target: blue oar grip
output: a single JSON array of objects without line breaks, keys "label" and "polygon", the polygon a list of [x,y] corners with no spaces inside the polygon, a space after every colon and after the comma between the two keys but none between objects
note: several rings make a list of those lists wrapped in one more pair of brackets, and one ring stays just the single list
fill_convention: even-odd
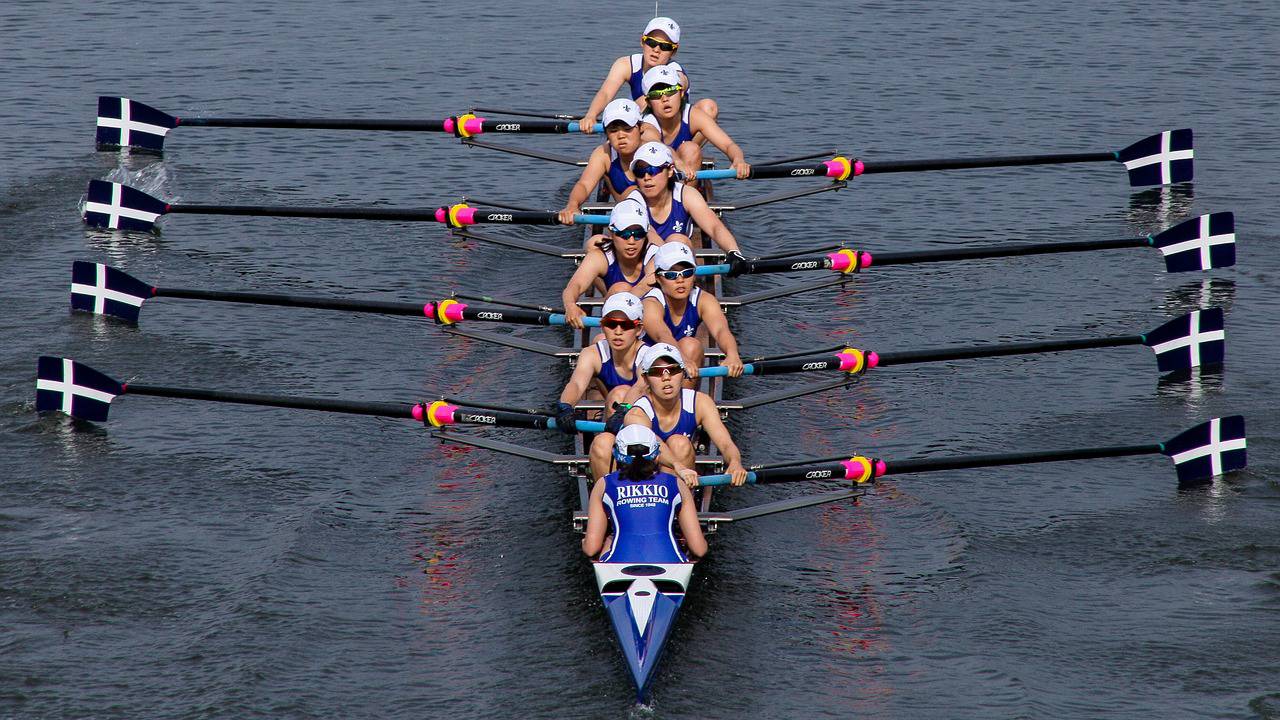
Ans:
[{"label": "blue oar grip", "polygon": [[[567,319],[565,314],[559,313],[553,313],[548,316],[548,324],[554,326],[563,326],[567,324]],[[601,318],[587,316],[582,319],[584,327],[599,327]]]},{"label": "blue oar grip", "polygon": [[[728,368],[721,366],[715,366],[713,367],[698,368],[699,377],[728,377]],[[755,369],[752,364],[748,363],[743,365],[743,374],[746,375],[754,374]]]},{"label": "blue oar grip", "polygon": [[[578,431],[583,432],[601,433],[606,431],[605,422],[582,420],[575,420],[575,426]],[[549,418],[547,427],[550,429],[558,429],[558,424],[554,418]]]},{"label": "blue oar grip", "polygon": [[[581,124],[577,121],[572,121],[568,123],[567,129],[569,133],[576,133],[581,132]],[[603,132],[603,123],[595,123],[593,127],[595,132],[598,133]]]},{"label": "blue oar grip", "polygon": [[[728,474],[716,474],[718,475],[699,476],[699,487],[705,487],[725,486],[731,484],[732,476]],[[749,471],[747,474],[747,483],[756,483],[756,473]]]},{"label": "blue oar grip", "polygon": [[711,180],[724,179],[737,179],[737,171],[733,169],[710,169],[708,170],[700,170],[696,172],[696,178],[700,180],[705,179]]},{"label": "blue oar grip", "polygon": [[610,216],[606,215],[597,215],[577,214],[573,216],[573,224],[586,225],[608,225],[610,221]]},{"label": "blue oar grip", "polygon": [[731,269],[730,264],[715,264],[713,265],[701,265],[696,268],[695,275],[699,276],[724,275],[729,273]]}]

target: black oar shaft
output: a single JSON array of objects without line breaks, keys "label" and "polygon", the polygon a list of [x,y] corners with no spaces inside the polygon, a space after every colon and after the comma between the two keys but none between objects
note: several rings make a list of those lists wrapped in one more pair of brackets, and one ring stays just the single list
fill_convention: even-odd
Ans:
[{"label": "black oar shaft", "polygon": [[750,172],[749,177],[753,179],[814,176],[819,177],[826,177],[828,168],[824,163],[811,163],[809,164],[753,165]]},{"label": "black oar shaft", "polygon": [[176,118],[178,126],[195,126],[241,128],[321,129],[385,131],[415,131],[444,132],[444,122],[435,120],[389,119],[380,120],[370,119],[319,118]]},{"label": "black oar shaft", "polygon": [[263,293],[211,291],[181,288],[156,288],[153,293],[157,297],[166,297],[213,301],[294,307],[413,316],[424,316],[424,308],[423,304],[383,301],[351,300]]},{"label": "black oar shaft", "polygon": [[177,213],[243,216],[290,217],[397,221],[436,221],[436,209],[357,208],[286,206],[217,205],[207,204],[168,205],[167,212]]},{"label": "black oar shaft", "polygon": [[415,404],[375,402],[364,402],[237,392],[136,384],[125,384],[125,393],[130,394],[286,408],[412,419]]},{"label": "black oar shaft", "polygon": [[[744,273],[756,274],[763,273],[827,269],[831,269],[833,265],[831,258],[825,255],[809,257],[747,260],[742,263]],[[874,260],[878,265],[878,257]]]},{"label": "black oar shaft", "polygon": [[1032,243],[977,247],[873,254],[873,266],[885,266],[973,259],[1077,252],[1150,246],[1149,238],[1123,238],[1119,239],[1092,241],[1073,241],[1057,243]]},{"label": "black oar shaft", "polygon": [[752,374],[760,376],[796,372],[826,370],[837,370],[841,368],[841,359],[835,356],[817,357],[813,355],[793,358],[753,361],[749,364],[752,369]]},{"label": "black oar shaft", "polygon": [[466,307],[461,313],[462,319],[466,320],[500,322],[547,326],[552,325],[552,313],[520,309],[514,309],[495,307]]},{"label": "black oar shaft", "polygon": [[863,167],[861,174],[883,173],[982,168],[1116,161],[1116,155],[1112,152],[1094,152],[1087,153],[1047,154],[1015,156],[999,156],[968,158],[934,159],[895,161],[862,161]]},{"label": "black oar shaft", "polygon": [[842,463],[834,462],[826,464],[810,464],[799,466],[769,469],[763,468],[754,470],[755,484],[763,484],[803,480],[844,479],[846,475],[846,466]]},{"label": "black oar shaft", "polygon": [[918,363],[1039,353],[1045,353],[1143,344],[1144,338],[1140,334],[1110,337],[1065,339],[1060,340],[981,345],[964,347],[938,348],[892,352],[877,352],[878,367]]},{"label": "black oar shaft", "polygon": [[886,461],[886,470],[883,474],[888,475],[1025,464],[1155,454],[1163,452],[1163,445],[1155,444],[1097,447],[1062,450],[963,456],[946,458],[937,458],[896,461]]}]

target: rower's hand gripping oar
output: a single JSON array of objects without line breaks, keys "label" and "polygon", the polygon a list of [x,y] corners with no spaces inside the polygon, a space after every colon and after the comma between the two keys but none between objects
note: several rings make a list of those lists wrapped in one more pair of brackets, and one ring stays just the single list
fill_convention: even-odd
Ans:
[{"label": "rower's hand gripping oar", "polygon": [[[58,411],[76,418],[97,422],[106,422],[112,399],[126,394],[377,416],[415,420],[436,428],[462,424],[558,430],[556,418],[535,413],[515,412],[449,403],[442,400],[429,403],[366,402],[180,387],[123,383],[86,365],[66,358],[41,356],[37,364],[36,411]],[[603,432],[604,422],[576,420],[576,429],[581,432]]]},{"label": "rower's hand gripping oar", "polygon": [[1155,234],[1143,237],[1093,241],[1072,241],[1056,243],[1029,243],[873,254],[864,250],[843,249],[829,254],[809,257],[740,261],[735,263],[703,265],[696,269],[696,275],[731,275],[820,270],[830,270],[846,274],[859,272],[867,268],[979,259],[1106,250],[1135,247],[1151,247],[1161,251],[1167,272],[1184,272],[1233,266],[1236,262],[1234,216],[1232,212],[1218,212],[1189,219]]},{"label": "rower's hand gripping oar", "polygon": [[[875,482],[877,478],[892,475],[1075,460],[1110,458],[1150,454],[1162,454],[1174,460],[1179,483],[1195,483],[1247,467],[1245,421],[1241,415],[1213,419],[1191,428],[1164,442],[1143,445],[1113,446],[890,461],[858,455],[842,460],[824,460],[770,468],[758,467],[748,472],[748,483],[758,484],[818,480],[849,480],[856,486]],[[700,486],[722,486],[730,484],[730,475],[720,474],[699,477]]]},{"label": "rower's hand gripping oar", "polygon": [[[237,118],[182,118],[174,116],[140,102],[121,97],[99,96],[98,103],[96,146],[100,150],[128,147],[162,154],[164,140],[169,131],[177,127],[201,126],[210,127],[429,132],[448,133],[460,138],[468,138],[483,134],[563,134],[578,133],[581,127],[577,121],[555,120],[489,119],[468,113],[439,120],[387,119],[251,117]],[[597,122],[595,132],[601,132],[604,128]]]},{"label": "rower's hand gripping oar", "polygon": [[[866,174],[910,172],[1098,162],[1119,162],[1125,165],[1131,186],[1163,185],[1191,181],[1193,177],[1193,133],[1191,129],[1165,130],[1134,143],[1121,150],[1105,152],[1052,154],[890,161],[866,161],[838,156],[820,163],[752,166],[747,179],[795,177],[828,177],[838,182]],[[697,179],[737,179],[736,171],[729,169],[698,170]]]},{"label": "rower's hand gripping oar", "polygon": [[[137,324],[143,303],[150,298],[173,298],[344,311],[407,316],[425,316],[445,325],[466,321],[509,323],[548,326],[566,326],[566,319],[563,313],[514,308],[471,306],[452,298],[422,303],[383,301],[247,292],[216,291],[187,288],[170,288],[153,286],[116,268],[100,263],[75,261],[72,268],[71,309],[115,317]],[[584,326],[598,328],[600,317],[583,317]]]},{"label": "rower's hand gripping oar", "polygon": [[[108,181],[92,180],[88,186],[82,213],[83,222],[92,227],[150,232],[162,215],[178,213],[262,217],[283,217],[422,222],[439,222],[454,227],[484,224],[560,225],[558,213],[554,211],[512,211],[469,207],[463,204],[431,209],[418,208],[224,205],[206,204],[171,204],[130,186]],[[574,215],[575,224],[608,225],[608,215]]]}]

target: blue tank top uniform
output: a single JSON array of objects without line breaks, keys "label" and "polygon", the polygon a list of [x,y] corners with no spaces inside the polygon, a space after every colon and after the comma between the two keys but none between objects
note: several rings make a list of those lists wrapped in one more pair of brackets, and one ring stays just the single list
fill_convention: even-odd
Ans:
[{"label": "blue tank top uniform", "polygon": [[634,403],[633,407],[642,409],[650,419],[652,431],[663,441],[674,435],[683,435],[693,442],[698,426],[695,408],[697,393],[694,389],[684,388],[681,392],[681,407],[679,417],[674,427],[668,430],[660,427],[660,422],[650,399],[646,396],[641,398]]},{"label": "blue tank top uniform", "polygon": [[[635,287],[644,277],[643,269],[634,281],[626,278],[621,268],[614,251],[612,249],[604,251],[608,266],[606,273],[603,279],[606,289],[621,281],[631,287]],[[646,244],[642,257],[642,268],[650,262],[658,247],[650,246]]]},{"label": "blue tank top uniform", "polygon": [[692,232],[693,222],[683,202],[684,183],[676,182],[672,188],[670,212],[664,221],[658,223],[650,208],[649,213],[650,225],[664,241],[672,234],[681,234],[688,235]]},{"label": "blue tank top uniform", "polygon": [[610,146],[609,150],[610,154],[610,162],[606,176],[613,192],[621,196],[636,185],[635,181],[629,177],[621,164],[621,160],[616,150]]},{"label": "blue tank top uniform", "polygon": [[662,305],[664,321],[676,340],[686,337],[694,337],[701,325],[701,319],[698,313],[697,306],[701,296],[702,289],[695,287],[690,294],[684,312],[678,322],[672,320],[665,296],[660,288],[655,288],[646,293],[643,299],[654,299]]},{"label": "blue tank top uniform", "polygon": [[[692,141],[694,136],[691,130],[690,123],[690,117],[691,105],[687,97],[681,115],[681,122],[680,127],[672,141],[666,144],[674,151],[680,147],[680,145],[687,141]],[[642,120],[642,121],[649,124],[658,129],[661,134],[663,132],[656,117],[647,111]]]},{"label": "blue tank top uniform", "polygon": [[633,386],[639,374],[634,360],[631,367],[631,378],[624,378],[619,374],[613,361],[611,344],[604,340],[600,340],[595,345],[601,360],[601,368],[596,377],[604,384],[608,392],[619,386]]},{"label": "blue tank top uniform", "polygon": [[616,471],[603,477],[604,486],[603,503],[614,529],[614,540],[611,548],[599,558],[599,562],[626,563],[687,563],[687,558],[681,550],[672,527],[682,502],[677,478],[667,473],[657,473],[649,481],[639,482],[620,479]]}]

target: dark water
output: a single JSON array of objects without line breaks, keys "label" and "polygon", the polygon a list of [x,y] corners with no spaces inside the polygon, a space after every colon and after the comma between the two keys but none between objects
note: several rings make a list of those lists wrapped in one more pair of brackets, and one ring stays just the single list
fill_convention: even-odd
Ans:
[{"label": "dark water", "polygon": [[[894,478],[865,500],[730,526],[716,538],[657,681],[653,710],[630,711],[631,692],[568,519],[575,492],[554,469],[434,442],[412,423],[128,397],[106,425],[91,426],[33,413],[34,358],[43,352],[78,358],[126,380],[405,401],[443,393],[550,402],[565,374],[552,361],[456,340],[414,320],[165,301],[149,305],[138,329],[66,312],[69,266],[76,258],[110,262],[156,284],[424,300],[457,287],[551,302],[571,269],[560,262],[455,240],[433,225],[173,216],[157,236],[85,231],[75,208],[88,179],[111,176],[187,202],[444,204],[468,195],[557,207],[575,177],[571,169],[459,147],[442,136],[177,129],[164,160],[92,152],[94,97],[121,93],[179,114],[443,117],[478,103],[561,110],[583,107],[612,58],[629,51],[650,10],[564,3],[435,5],[212,2],[155,9],[132,3],[8,3],[0,7],[0,333],[0,717],[433,717],[437,716],[1270,717],[1280,716],[1280,496],[1276,484],[1277,171],[1277,22],[1274,3],[1019,3],[993,11],[969,1],[910,11],[897,3],[663,4],[686,28],[681,58],[751,160],[834,148],[871,158],[1110,150],[1164,128],[1194,127],[1198,145],[1194,187],[1130,194],[1118,167],[1090,166],[867,177],[844,191],[732,217],[739,239],[753,253],[838,239],[885,251],[1029,238],[1086,239],[1143,235],[1191,213],[1236,211],[1241,265],[1207,275],[1163,275],[1157,254],[1144,250],[886,269],[835,289],[745,309],[732,321],[748,354],[767,354],[846,340],[883,350],[965,342],[1140,332],[1198,305],[1228,308],[1229,363],[1223,372],[1160,385],[1145,349],[1124,349],[882,370],[853,389],[736,415],[730,426],[752,462],[859,450],[885,456],[1158,441],[1206,417],[1241,412],[1249,419],[1252,469],[1201,490],[1180,493],[1163,457]],[[585,155],[586,138],[532,137],[533,147]],[[801,488],[738,490],[732,504],[785,496]],[[563,451],[562,439],[511,431],[503,436]],[[730,200],[785,187],[780,183],[723,188]],[[799,381],[742,380],[738,396]],[[778,277],[735,280],[735,293],[781,284]],[[570,230],[517,233],[572,245]],[[528,331],[550,342],[568,341],[551,329]]]}]

